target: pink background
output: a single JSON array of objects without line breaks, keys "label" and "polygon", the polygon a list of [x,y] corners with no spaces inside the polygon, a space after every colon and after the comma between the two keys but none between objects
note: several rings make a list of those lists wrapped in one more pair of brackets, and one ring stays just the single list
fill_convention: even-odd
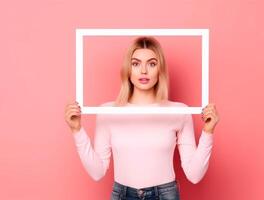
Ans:
[{"label": "pink background", "polygon": [[[263,189],[264,167],[262,124],[263,124],[263,83],[264,65],[263,52],[264,38],[263,17],[263,2],[251,0],[215,1],[210,0],[160,1],[69,1],[64,0],[22,1],[2,2],[0,9],[1,34],[0,41],[0,92],[1,96],[0,101],[0,199],[11,200],[44,200],[87,199],[102,200],[109,199],[113,182],[113,163],[111,159],[109,170],[104,178],[97,182],[91,179],[84,170],[76,151],[71,133],[64,119],[64,108],[67,103],[75,100],[75,28],[210,28],[210,102],[215,103],[220,115],[220,121],[215,130],[213,151],[207,173],[202,181],[194,185],[186,179],[179,165],[178,152],[176,148],[174,161],[177,178],[180,182],[182,200],[263,199],[264,193]],[[85,105],[94,105],[113,99],[117,93],[120,82],[118,72],[124,51],[131,38],[123,38],[118,42],[112,42],[119,38],[97,38],[93,40],[85,38]],[[201,98],[200,77],[201,68],[199,50],[200,40],[196,38],[160,38],[168,61],[171,81],[171,100],[182,101],[192,106],[200,105]],[[83,115],[82,119],[83,125],[93,141],[95,115]],[[199,115],[194,115],[196,138],[199,139],[203,124]]]}]

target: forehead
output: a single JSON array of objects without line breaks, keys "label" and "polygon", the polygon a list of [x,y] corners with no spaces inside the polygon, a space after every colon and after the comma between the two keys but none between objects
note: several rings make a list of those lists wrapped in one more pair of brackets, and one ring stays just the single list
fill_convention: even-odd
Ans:
[{"label": "forehead", "polygon": [[157,60],[157,56],[153,50],[149,49],[142,49],[144,48],[135,50],[132,56],[132,58],[137,58],[141,60],[146,60],[150,58],[156,58]]}]

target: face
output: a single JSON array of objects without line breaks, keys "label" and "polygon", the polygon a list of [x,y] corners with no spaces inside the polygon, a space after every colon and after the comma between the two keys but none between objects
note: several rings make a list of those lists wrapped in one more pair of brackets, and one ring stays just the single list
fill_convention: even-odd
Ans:
[{"label": "face", "polygon": [[142,49],[144,48],[135,50],[132,56],[131,63],[131,74],[130,79],[134,86],[135,87],[140,90],[147,90],[152,89],[155,84],[157,83],[158,79],[158,67],[159,63],[156,55],[155,52],[149,49]]}]

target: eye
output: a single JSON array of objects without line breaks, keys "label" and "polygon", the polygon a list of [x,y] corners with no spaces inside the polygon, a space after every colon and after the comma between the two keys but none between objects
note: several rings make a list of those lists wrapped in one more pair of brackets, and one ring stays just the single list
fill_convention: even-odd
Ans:
[{"label": "eye", "polygon": [[156,66],[156,63],[155,62],[151,62],[150,64],[152,67]]},{"label": "eye", "polygon": [[133,66],[137,66],[139,64],[137,62],[133,62],[132,65]]}]

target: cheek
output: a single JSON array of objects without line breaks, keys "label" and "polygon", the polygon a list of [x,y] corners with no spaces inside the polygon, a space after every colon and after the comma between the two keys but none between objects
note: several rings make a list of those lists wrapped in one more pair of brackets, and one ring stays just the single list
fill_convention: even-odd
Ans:
[{"label": "cheek", "polygon": [[133,83],[134,82],[137,80],[137,74],[132,72],[131,71],[130,79]]},{"label": "cheek", "polygon": [[154,72],[151,74],[151,79],[155,80],[158,79],[158,74],[159,76],[158,71]]}]

